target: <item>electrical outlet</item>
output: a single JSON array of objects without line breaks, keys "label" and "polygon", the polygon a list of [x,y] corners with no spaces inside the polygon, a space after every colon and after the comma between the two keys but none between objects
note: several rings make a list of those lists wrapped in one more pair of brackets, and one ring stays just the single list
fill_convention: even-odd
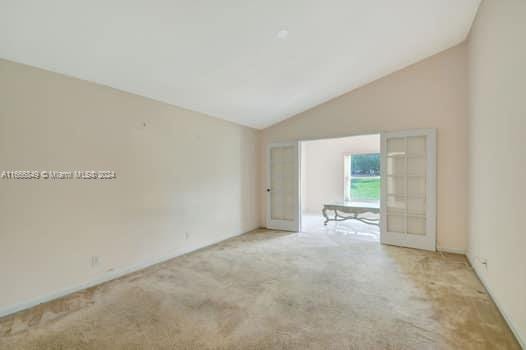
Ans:
[{"label": "electrical outlet", "polygon": [[480,261],[482,265],[483,265],[486,270],[488,269],[488,263],[487,259],[481,259]]},{"label": "electrical outlet", "polygon": [[485,270],[489,269],[488,268],[488,263],[487,259],[476,256],[475,257],[475,261],[479,263],[483,266],[484,266]]},{"label": "electrical outlet", "polygon": [[91,266],[94,267],[98,265],[99,263],[99,257],[97,256],[92,256],[91,259]]}]

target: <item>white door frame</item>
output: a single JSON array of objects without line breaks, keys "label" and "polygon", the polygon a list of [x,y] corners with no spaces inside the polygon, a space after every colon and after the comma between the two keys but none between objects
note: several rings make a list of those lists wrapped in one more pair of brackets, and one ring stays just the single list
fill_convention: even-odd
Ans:
[{"label": "white door frame", "polygon": [[[267,145],[266,155],[267,163],[267,182],[265,191],[266,191],[267,202],[266,219],[266,227],[270,229],[299,232],[301,228],[301,192],[300,188],[301,182],[301,141],[292,141],[288,142],[271,143]],[[272,189],[271,184],[271,149],[277,147],[283,147],[285,146],[294,146],[296,149],[296,165],[294,168],[294,178],[296,182],[294,185],[296,189],[296,199],[294,211],[295,215],[295,219],[293,221],[287,220],[273,220],[271,217],[271,201],[270,197]]]},{"label": "white door frame", "polygon": [[[380,243],[429,250],[436,251],[436,129],[415,129],[403,131],[381,133],[381,214],[381,220]],[[386,172],[387,167],[386,146],[387,137],[407,137],[410,136],[426,136],[427,155],[426,172],[426,236],[411,235],[387,231],[387,195]]]},{"label": "white door frame", "polygon": [[[297,232],[301,231],[301,154],[302,142],[307,141],[334,139],[356,136],[379,134],[381,139],[380,143],[381,165],[381,197],[380,201],[381,215],[381,229],[380,242],[386,244],[397,245],[401,245],[400,242],[394,242],[388,239],[383,239],[382,234],[386,228],[386,189],[384,172],[386,159],[383,155],[385,147],[384,140],[387,135],[409,136],[425,134],[428,138],[428,154],[427,161],[429,173],[426,185],[427,195],[428,196],[426,208],[431,215],[427,218],[426,229],[429,227],[430,237],[427,241],[420,242],[417,246],[411,245],[417,249],[436,250],[436,163],[437,159],[436,152],[436,129],[415,129],[411,130],[388,132],[379,131],[337,136],[332,137],[303,139],[298,141],[272,143],[267,145],[267,185],[266,189],[270,189],[270,147],[275,146],[297,145],[297,160],[296,175],[298,192],[296,214],[297,212],[297,219],[293,228],[283,229]],[[268,228],[272,228],[270,217],[270,195],[266,191],[267,199],[266,222]],[[407,241],[403,244],[408,247]]]}]

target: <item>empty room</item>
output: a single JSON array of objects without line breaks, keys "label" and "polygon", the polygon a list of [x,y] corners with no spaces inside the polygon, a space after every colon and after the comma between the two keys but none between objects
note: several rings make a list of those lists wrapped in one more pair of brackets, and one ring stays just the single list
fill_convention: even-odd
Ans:
[{"label": "empty room", "polygon": [[299,349],[526,349],[526,193],[526,147],[526,0],[491,0],[159,1],[0,0],[0,350],[177,349],[227,350]]}]

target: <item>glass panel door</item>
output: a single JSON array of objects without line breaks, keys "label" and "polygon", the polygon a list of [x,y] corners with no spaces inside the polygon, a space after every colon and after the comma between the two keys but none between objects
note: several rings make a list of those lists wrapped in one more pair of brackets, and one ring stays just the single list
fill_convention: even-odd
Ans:
[{"label": "glass panel door", "polygon": [[295,231],[299,231],[299,149],[297,141],[292,143],[274,144],[269,145],[267,153],[268,176],[267,193],[267,228],[274,229]]},{"label": "glass panel door", "polygon": [[434,130],[417,130],[382,134],[382,236],[380,240],[384,243],[417,248],[435,250],[435,156],[436,134]]}]

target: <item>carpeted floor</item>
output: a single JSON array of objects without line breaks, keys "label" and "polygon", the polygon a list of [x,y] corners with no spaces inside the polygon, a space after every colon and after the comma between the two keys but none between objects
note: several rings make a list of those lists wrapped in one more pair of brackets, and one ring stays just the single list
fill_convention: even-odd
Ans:
[{"label": "carpeted floor", "polygon": [[520,349],[513,336],[463,256],[426,252],[381,245],[377,242],[335,233],[290,234],[267,231],[255,231],[108,283],[0,320],[0,349],[297,349]]}]

